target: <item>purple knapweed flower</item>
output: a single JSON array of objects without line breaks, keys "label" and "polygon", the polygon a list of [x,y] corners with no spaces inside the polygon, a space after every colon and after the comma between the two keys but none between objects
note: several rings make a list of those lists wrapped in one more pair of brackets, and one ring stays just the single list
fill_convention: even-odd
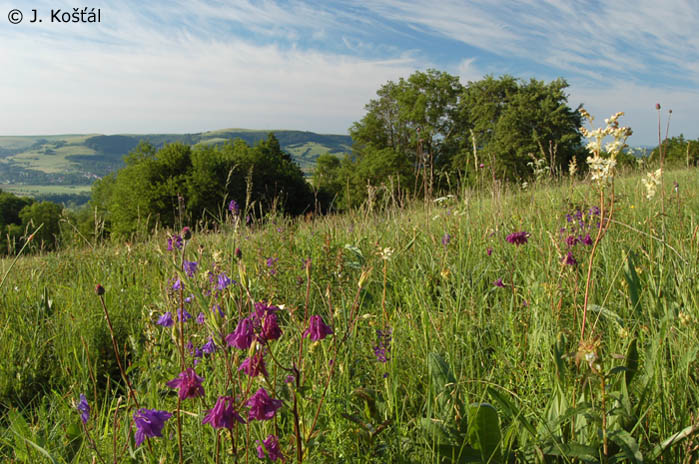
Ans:
[{"label": "purple knapweed flower", "polygon": [[80,417],[83,424],[87,424],[90,416],[90,407],[84,394],[80,394],[80,400],[76,407],[80,413]]},{"label": "purple knapweed flower", "polygon": [[254,330],[253,325],[250,319],[246,317],[241,320],[234,331],[225,338],[229,346],[234,346],[242,350],[248,349],[252,343],[254,336]]},{"label": "purple knapweed flower", "polygon": [[162,430],[166,421],[173,415],[166,411],[141,408],[136,411],[133,415],[133,419],[137,429],[135,436],[135,443],[136,447],[140,446],[146,437],[162,437]]},{"label": "purple knapweed flower", "polygon": [[201,424],[210,424],[214,429],[223,428],[232,429],[236,422],[243,424],[245,423],[244,419],[233,409],[234,399],[229,396],[219,396],[213,408],[208,411]]},{"label": "purple knapweed flower", "polygon": [[159,318],[156,323],[158,325],[165,327],[169,327],[173,325],[174,323],[171,312],[168,311],[161,316]]},{"label": "purple knapweed flower", "polygon": [[285,462],[285,459],[280,449],[279,444],[278,438],[274,435],[270,434],[266,439],[262,441],[262,445],[257,445],[257,452],[258,458],[263,459],[265,458],[265,449],[268,457],[271,461],[275,461],[278,459]]},{"label": "purple knapweed flower", "polygon": [[506,237],[506,241],[517,246],[528,243],[529,232],[521,231],[510,234]]},{"label": "purple knapweed flower", "polygon": [[183,268],[186,274],[189,278],[192,278],[196,272],[199,263],[185,260],[183,262]]},{"label": "purple knapweed flower", "polygon": [[190,228],[191,227],[186,226],[182,228],[181,235],[184,240],[190,240],[192,236],[192,232]]},{"label": "purple knapweed flower", "polygon": [[449,245],[451,238],[450,234],[449,233],[445,233],[442,238],[441,241],[442,245],[446,247],[447,246]]},{"label": "purple knapweed flower", "polygon": [[302,337],[304,338],[310,334],[311,341],[316,341],[324,339],[327,335],[331,335],[334,333],[332,329],[324,323],[321,316],[317,315],[310,316],[309,327],[303,332]]},{"label": "purple knapweed flower", "polygon": [[501,278],[499,278],[492,284],[497,287],[504,288],[505,286]]},{"label": "purple knapweed flower", "polygon": [[251,398],[247,400],[246,405],[250,407],[248,415],[248,420],[269,420],[273,418],[276,412],[282,405],[282,401],[280,400],[274,399],[269,396],[264,388],[260,388]]},{"label": "purple knapweed flower", "polygon": [[239,214],[240,208],[238,204],[235,200],[231,200],[229,203],[228,208],[229,212],[230,212],[235,215]]},{"label": "purple knapweed flower", "polygon": [[569,251],[566,256],[562,259],[562,262],[566,265],[575,266],[578,264],[571,251]]},{"label": "purple knapweed flower", "polygon": [[263,354],[261,351],[259,351],[250,357],[245,359],[241,364],[238,369],[238,371],[241,371],[251,377],[255,377],[261,374],[265,377],[269,376],[268,375],[265,364]]},{"label": "purple knapweed flower", "polygon": [[204,390],[201,384],[203,378],[197,375],[193,368],[188,368],[183,371],[174,379],[166,383],[167,386],[174,389],[178,389],[178,396],[180,400],[193,397],[204,396]]},{"label": "purple knapweed flower", "polygon": [[487,256],[491,256],[493,251],[493,249],[491,248],[487,248],[486,252],[487,254]]}]

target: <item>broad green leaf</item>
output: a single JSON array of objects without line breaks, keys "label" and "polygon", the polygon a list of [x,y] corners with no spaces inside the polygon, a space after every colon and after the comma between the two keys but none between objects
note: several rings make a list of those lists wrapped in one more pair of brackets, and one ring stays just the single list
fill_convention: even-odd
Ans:
[{"label": "broad green leaf", "polygon": [[632,462],[635,463],[640,464],[644,463],[644,459],[637,442],[628,432],[622,429],[611,431],[608,438],[618,445],[622,451],[620,454],[622,454]]},{"label": "broad green leaf", "polygon": [[496,409],[491,405],[487,403],[475,403],[468,406],[468,418],[469,418],[467,435],[469,444],[475,449],[479,451],[484,462],[500,462],[500,451],[499,447],[501,439],[501,434],[498,415]]},{"label": "broad green leaf", "polygon": [[649,456],[649,460],[652,461],[656,460],[664,451],[675,444],[692,435],[699,430],[699,426],[695,425],[691,425],[678,432],[669,437],[655,447]]},{"label": "broad green leaf", "polygon": [[576,458],[584,462],[596,463],[600,462],[597,448],[592,447],[577,443],[560,443],[551,445],[544,449],[544,454],[550,456],[557,456],[569,458]]},{"label": "broad green leaf", "polygon": [[640,311],[640,301],[641,285],[639,277],[635,269],[633,252],[629,252],[624,266],[624,276],[628,285],[629,295],[631,302],[633,312]]}]

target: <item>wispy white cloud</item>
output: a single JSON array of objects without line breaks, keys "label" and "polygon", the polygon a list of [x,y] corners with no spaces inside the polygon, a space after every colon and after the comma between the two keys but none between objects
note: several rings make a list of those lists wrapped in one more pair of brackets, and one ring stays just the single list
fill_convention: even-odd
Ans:
[{"label": "wispy white cloud", "polygon": [[[380,0],[358,3],[336,1],[202,0],[145,3],[132,1],[95,3],[102,11],[102,24],[12,24],[0,20],[0,70],[0,95],[4,111],[0,115],[0,132],[13,133],[96,131],[108,132],[189,131],[235,126],[258,128],[290,128],[342,132],[363,115],[363,107],[386,80],[409,76],[414,70],[434,67],[459,75],[463,83],[478,80],[486,73],[551,79],[562,75],[571,83],[571,107],[581,101],[598,106],[601,115],[622,110],[646,120],[644,101],[674,101],[678,119],[696,105],[699,80],[699,36],[693,32],[699,21],[699,6],[696,0],[668,0],[660,6],[649,0],[606,2],[559,0],[524,0],[508,2],[446,0],[437,4],[427,0]],[[73,9],[65,0],[36,0],[31,7],[47,14],[51,8]],[[16,6],[0,0],[0,14]]]}]

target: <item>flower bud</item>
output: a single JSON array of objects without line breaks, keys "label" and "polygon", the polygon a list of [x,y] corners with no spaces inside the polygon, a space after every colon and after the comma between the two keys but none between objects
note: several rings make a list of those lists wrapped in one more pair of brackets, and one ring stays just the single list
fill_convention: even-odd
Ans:
[{"label": "flower bud", "polygon": [[104,287],[100,284],[97,284],[95,288],[95,293],[99,296],[104,295],[105,291]]},{"label": "flower bud", "polygon": [[660,104],[658,103],[657,102],[655,106],[656,110],[660,110],[661,108]]},{"label": "flower bud", "polygon": [[234,254],[236,259],[238,259],[238,260],[242,258],[242,252],[240,248],[238,247],[236,247]]},{"label": "flower bud", "polygon": [[181,234],[184,240],[188,240],[191,239],[192,235],[191,229],[188,227],[186,226],[182,229]]}]

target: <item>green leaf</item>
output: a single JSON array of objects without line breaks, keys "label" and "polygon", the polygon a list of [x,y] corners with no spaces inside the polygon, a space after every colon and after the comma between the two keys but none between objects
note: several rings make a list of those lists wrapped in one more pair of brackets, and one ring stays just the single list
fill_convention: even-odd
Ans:
[{"label": "green leaf", "polygon": [[544,449],[544,454],[550,456],[557,456],[569,458],[576,458],[586,462],[591,462],[596,463],[600,462],[598,452],[596,448],[576,443],[560,443],[558,444],[553,444]]},{"label": "green leaf", "polygon": [[638,356],[637,340],[635,337],[631,342],[627,350],[626,357],[626,367],[627,369],[624,373],[625,387],[626,385],[627,390],[629,389],[631,382],[638,369],[639,355]]},{"label": "green leaf", "polygon": [[521,410],[511,402],[509,398],[508,398],[499,391],[489,386],[487,390],[490,397],[496,402],[497,402],[512,422],[518,422],[524,429],[528,431],[532,438],[535,438],[537,435],[535,427],[528,421]]},{"label": "green leaf", "polygon": [[475,449],[479,451],[483,462],[501,462],[499,445],[501,440],[501,434],[498,415],[496,409],[491,405],[487,403],[475,403],[468,406],[468,428],[467,435],[469,444]]},{"label": "green leaf", "polygon": [[428,356],[428,368],[431,380],[431,390],[433,399],[436,401],[438,409],[438,416],[442,416],[451,410],[448,405],[456,380],[448,364],[440,354],[432,352]]},{"label": "green leaf", "polygon": [[622,429],[621,429],[610,432],[609,438],[620,447],[623,455],[632,462],[640,464],[644,463],[644,459],[637,442],[628,432]]},{"label": "green leaf", "polygon": [[635,269],[633,252],[629,252],[623,269],[625,279],[628,285],[629,295],[631,302],[633,312],[634,311],[640,310],[640,299],[641,285],[639,277]]},{"label": "green leaf", "polygon": [[612,320],[618,324],[618,325],[623,326],[623,319],[619,315],[612,311],[608,309],[598,305],[592,304],[588,306],[588,310],[598,313]]},{"label": "green leaf", "polygon": [[692,435],[699,429],[699,425],[691,425],[678,432],[669,437],[655,447],[654,448],[649,457],[649,461],[654,461],[667,449],[675,444]]}]

